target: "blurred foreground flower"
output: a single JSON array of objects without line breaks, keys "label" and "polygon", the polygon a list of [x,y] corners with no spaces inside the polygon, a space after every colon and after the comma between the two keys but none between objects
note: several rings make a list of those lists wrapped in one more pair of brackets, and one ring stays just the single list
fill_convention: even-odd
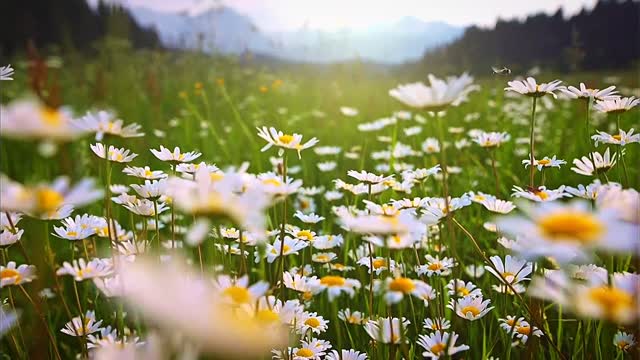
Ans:
[{"label": "blurred foreground flower", "polygon": [[480,88],[473,84],[473,78],[465,73],[458,77],[452,76],[442,80],[430,74],[428,76],[430,87],[421,82],[400,85],[389,91],[389,95],[410,107],[423,109],[429,111],[442,111],[451,105],[456,106],[466,100],[469,93]]},{"label": "blurred foreground flower", "polygon": [[144,318],[170,334],[180,333],[186,341],[195,345],[203,353],[247,359],[262,356],[269,353],[270,349],[286,346],[286,332],[280,322],[264,321],[252,311],[243,311],[240,307],[233,311],[229,304],[222,301],[221,293],[206,280],[175,263],[161,265],[154,261],[140,258],[134,263],[121,263],[122,267],[118,269],[122,285],[124,301]]}]

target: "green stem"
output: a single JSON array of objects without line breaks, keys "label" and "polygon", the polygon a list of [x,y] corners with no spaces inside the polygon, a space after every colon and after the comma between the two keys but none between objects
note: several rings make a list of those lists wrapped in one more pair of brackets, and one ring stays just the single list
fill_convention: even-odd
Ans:
[{"label": "green stem", "polygon": [[537,97],[534,95],[532,102],[532,106],[530,126],[530,188],[534,190],[534,184],[535,166],[534,168],[535,157],[534,153],[535,149],[535,117],[537,101]]}]

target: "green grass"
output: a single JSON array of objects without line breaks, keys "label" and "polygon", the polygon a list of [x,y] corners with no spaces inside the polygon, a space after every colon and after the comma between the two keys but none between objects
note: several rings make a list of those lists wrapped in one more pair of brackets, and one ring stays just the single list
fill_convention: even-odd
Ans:
[{"label": "green grass", "polygon": [[[303,152],[301,161],[291,153],[289,166],[302,165],[302,171],[292,177],[302,179],[305,185],[333,188],[332,179],[349,181],[346,171],[363,169],[376,173],[370,154],[388,147],[376,139],[377,135],[392,136],[418,150],[425,137],[438,137],[435,121],[429,118],[418,136],[406,137],[402,130],[417,123],[405,120],[377,132],[360,133],[356,125],[406,110],[386,92],[402,81],[425,81],[424,76],[410,78],[405,74],[371,71],[357,65],[326,67],[301,66],[270,69],[246,59],[214,58],[191,54],[153,53],[124,53],[106,50],[97,59],[65,58],[62,68],[49,70],[50,85],[59,86],[62,103],[80,115],[89,109],[113,108],[126,123],[140,122],[147,136],[134,139],[115,139],[114,143],[139,154],[132,165],[168,170],[148,149],[179,146],[182,150],[203,152],[201,160],[224,167],[250,161],[249,172],[257,173],[272,170],[268,158],[277,151],[258,152],[264,143],[256,134],[255,126],[273,126],[288,133],[294,132],[320,139],[320,145],[342,146],[336,170],[322,174],[315,165],[329,158],[317,156],[311,149]],[[543,311],[544,332],[551,338],[534,338],[525,346],[511,348],[508,334],[499,327],[498,319],[513,314],[530,318],[517,298],[497,293],[490,288],[498,282],[488,273],[474,282],[496,308],[479,321],[469,322],[446,310],[454,331],[460,335],[459,342],[470,346],[470,350],[454,356],[475,359],[497,357],[502,359],[537,358],[561,358],[548,340],[557,345],[564,358],[614,359],[616,353],[612,341],[617,325],[603,321],[578,319],[550,304],[524,297],[529,306]],[[446,112],[445,127],[464,127],[464,134],[446,133],[448,142],[464,139],[468,130],[507,131],[513,138],[495,151],[500,183],[498,198],[509,199],[512,185],[528,186],[528,171],[521,164],[527,153],[516,155],[518,149],[527,148],[527,144],[516,144],[515,139],[529,137],[527,112],[513,117],[502,110],[506,100],[502,89],[511,77],[489,77],[477,79],[483,90],[471,94],[468,102]],[[37,143],[3,138],[0,148],[1,172],[22,183],[49,181],[62,174],[77,180],[84,177],[103,178],[103,166],[88,148],[93,139],[89,137],[61,146],[52,158],[43,158],[36,150]],[[554,109],[538,108],[536,155],[556,155],[568,163],[560,169],[546,170],[545,186],[589,184],[593,179],[571,172],[571,160],[586,155],[589,150],[585,130],[585,108],[578,102],[550,99]],[[344,249],[338,249],[339,261],[357,268],[348,276],[359,279],[364,287],[353,299],[343,296],[331,304],[322,293],[307,311],[316,311],[330,321],[328,332],[317,336],[330,341],[334,348],[351,348],[368,353],[371,358],[384,359],[394,352],[399,359],[403,350],[381,344],[373,345],[362,327],[347,325],[333,316],[336,309],[349,308],[366,312],[369,276],[364,269],[344,257]],[[469,191],[497,192],[487,150],[474,144],[461,150],[448,149],[448,164],[461,167],[462,173],[450,176],[449,191],[455,197]],[[11,294],[22,313],[21,325],[1,340],[5,358],[21,358],[11,339],[21,331],[29,357],[46,356],[48,340],[30,303],[16,287]],[[62,291],[44,304],[43,312],[54,333],[62,358],[71,358],[81,351],[76,339],[58,332],[69,319],[59,298],[65,297],[73,315],[77,315],[71,279],[59,278]],[[21,241],[30,259],[41,257],[48,236],[58,265],[73,256],[68,242],[48,235],[57,221],[47,222],[26,218],[18,225],[26,231]],[[410,320],[407,353],[419,359],[422,348],[416,345],[416,324],[420,334],[423,318],[435,315],[440,299],[426,307],[406,299],[400,304],[385,309],[381,298],[376,299],[376,315],[404,315]],[[493,215],[476,204],[455,213],[455,219],[471,233],[486,256],[507,254],[497,242],[497,236],[482,227]],[[456,239],[448,255],[455,253],[459,264],[453,274],[460,276],[463,265],[482,263],[482,258],[464,232],[456,225],[444,229],[443,239]],[[99,319],[110,325],[117,326],[116,305],[105,300],[90,282],[79,283],[83,308],[95,309]],[[1,83],[0,94],[3,105],[28,93],[25,62],[17,62],[15,81]],[[328,218],[319,226],[324,233],[343,234],[351,248],[363,242],[357,234],[345,233],[335,222],[328,203],[317,196],[318,213]],[[431,178],[409,196],[388,190],[374,200],[380,203],[405,197],[442,196],[441,184]],[[629,176],[627,187],[638,189],[637,144],[625,147]],[[602,78],[608,74],[591,73],[557,77],[574,86],[580,81],[604,88]],[[435,154],[405,159],[418,167],[431,167],[441,162]],[[410,267],[416,263],[412,249],[385,254]],[[611,132],[616,119],[595,116],[590,127]],[[621,116],[622,129],[639,128],[637,110]],[[54,288],[52,270],[40,269],[40,286]],[[113,204],[117,220],[128,230],[131,226],[125,209]],[[9,259],[25,264],[24,256],[16,245],[4,251]],[[210,264],[219,253],[214,250],[211,239],[204,244],[205,262]],[[272,228],[281,224],[279,204],[268,212]],[[225,273],[238,273],[240,259],[225,259]],[[356,107],[361,112],[353,119],[340,114],[339,106]],[[103,215],[103,202],[97,202],[79,212]],[[361,159],[348,159],[343,154],[355,145],[362,148]],[[115,169],[111,183],[127,184],[132,180]],[[437,290],[451,279],[433,277],[426,280]],[[145,326],[127,317],[126,325],[144,335]],[[249,260],[252,282],[260,279],[260,267]],[[611,181],[624,181],[618,165],[608,174]],[[346,194],[342,202],[362,206],[362,198]],[[636,78],[623,75],[621,86],[638,86]],[[289,256],[287,266],[300,265],[302,258]],[[266,265],[267,274],[274,276],[278,262]],[[627,263],[618,263],[618,270],[638,271]],[[465,115],[479,113],[477,121],[465,122]],[[109,256],[107,244],[98,244],[102,255]],[[538,80],[553,80],[557,75],[544,73]],[[324,118],[313,117],[313,109],[326,113]],[[192,219],[187,215],[178,224],[188,226]],[[597,265],[608,266],[607,257],[597,259]],[[35,284],[24,287],[35,298]],[[194,251],[184,249],[186,255],[198,260]],[[288,222],[299,224],[289,210]],[[167,135],[161,138],[153,134],[157,129]],[[195,83],[203,84],[199,94],[195,89]],[[8,296],[8,287],[2,291],[2,300]],[[315,266],[320,276],[328,271]],[[171,236],[165,227],[162,238]],[[311,259],[307,250],[306,263]]]}]

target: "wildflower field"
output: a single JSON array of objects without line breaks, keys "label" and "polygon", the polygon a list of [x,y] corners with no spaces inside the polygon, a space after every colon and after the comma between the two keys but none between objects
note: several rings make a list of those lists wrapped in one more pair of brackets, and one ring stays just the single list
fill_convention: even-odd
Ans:
[{"label": "wildflower field", "polygon": [[44,59],[33,55],[2,68],[0,128],[1,291],[0,352],[5,359],[345,359],[612,359],[637,358],[640,315],[640,207],[639,154],[638,73],[587,73],[565,76],[540,72],[535,78],[500,70],[475,79],[467,74],[424,74],[418,78],[352,65],[325,67],[268,67],[245,57],[234,58],[183,53],[137,52],[114,49],[87,61],[76,57]]}]

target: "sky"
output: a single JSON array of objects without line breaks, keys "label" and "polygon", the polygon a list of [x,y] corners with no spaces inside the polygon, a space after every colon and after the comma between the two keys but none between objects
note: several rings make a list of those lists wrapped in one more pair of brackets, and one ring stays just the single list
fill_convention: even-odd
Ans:
[{"label": "sky", "polygon": [[196,12],[209,8],[213,4],[221,4],[235,9],[239,12],[249,16],[262,31],[284,31],[298,29],[303,26],[325,30],[337,30],[344,27],[360,28],[379,23],[388,23],[406,16],[412,16],[427,21],[441,21],[454,25],[466,26],[468,25],[493,26],[498,18],[506,19],[523,18],[529,14],[541,12],[554,13],[559,7],[563,7],[566,16],[579,12],[583,7],[592,8],[598,0],[423,0],[114,0],[132,6],[141,6],[162,11],[185,11]]}]

